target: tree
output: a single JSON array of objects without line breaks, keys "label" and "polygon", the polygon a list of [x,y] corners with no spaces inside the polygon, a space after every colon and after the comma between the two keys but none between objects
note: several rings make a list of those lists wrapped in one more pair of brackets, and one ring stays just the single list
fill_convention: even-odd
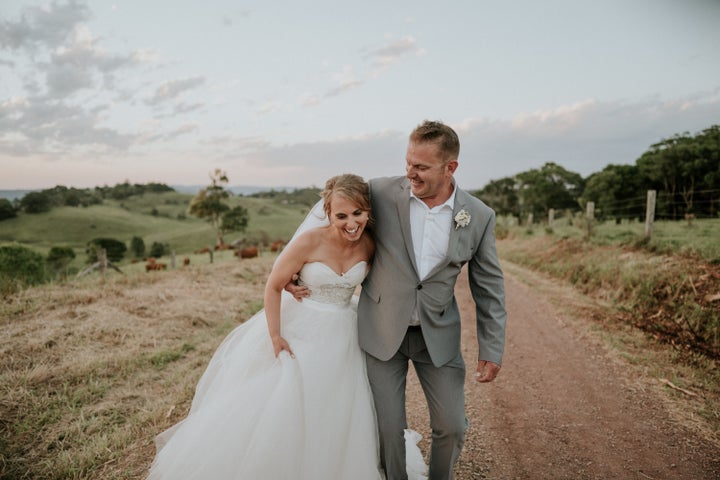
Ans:
[{"label": "tree", "polygon": [[249,220],[249,213],[247,209],[241,206],[237,206],[223,214],[222,218],[221,227],[220,227],[222,236],[227,233],[239,231],[240,232],[244,231],[247,227]]},{"label": "tree", "polygon": [[131,251],[135,258],[141,258],[145,256],[146,247],[144,242],[142,238],[137,236],[133,236],[131,240],[130,247]]},{"label": "tree", "polygon": [[229,181],[225,172],[219,169],[215,169],[211,175],[210,173],[211,184],[207,187],[199,191],[191,201],[187,212],[199,218],[204,218],[208,220],[216,231],[218,245],[224,244],[223,238],[222,217],[224,213],[229,211],[230,207],[223,201],[231,195],[224,187]]},{"label": "tree", "polygon": [[47,279],[47,275],[45,265],[45,260],[42,255],[26,247],[18,245],[10,245],[6,246],[0,246],[0,294],[5,294],[14,292],[23,287],[42,283]]},{"label": "tree", "polygon": [[590,201],[594,202],[596,207],[596,214],[598,218],[613,217],[617,220],[623,218],[640,218],[644,215],[646,199],[644,184],[646,183],[641,176],[636,165],[611,165],[605,167],[602,171],[592,174],[587,178],[582,197],[582,204]]},{"label": "tree", "polygon": [[20,202],[21,207],[26,213],[30,214],[46,212],[50,210],[52,206],[51,199],[49,195],[43,192],[30,192],[23,196]]},{"label": "tree", "polygon": [[498,180],[492,181],[481,190],[473,194],[481,199],[497,212],[499,215],[507,215],[520,216],[520,210],[518,192],[518,183],[514,177],[506,177]]},{"label": "tree", "polygon": [[541,216],[546,216],[550,208],[559,209],[577,208],[579,198],[584,186],[584,181],[580,175],[569,171],[554,163],[550,162],[542,166],[539,170],[534,169],[519,174],[515,177],[519,185],[518,192],[521,214],[526,215],[530,213]]},{"label": "tree", "polygon": [[150,257],[159,258],[165,255],[169,249],[168,245],[157,242],[153,242],[150,249]]},{"label": "tree", "polygon": [[46,260],[49,267],[56,275],[66,270],[71,261],[76,257],[76,255],[73,249],[69,247],[59,247],[55,246],[50,249]]},{"label": "tree", "polygon": [[692,137],[688,132],[678,134],[652,145],[636,162],[640,172],[650,180],[652,188],[662,191],[665,195],[658,198],[658,208],[675,219],[681,217],[677,206],[682,206],[685,214],[696,213],[696,199],[701,200],[701,204],[709,204],[709,207],[700,207],[710,211],[714,211],[712,190],[717,188],[720,154],[720,126],[713,126]]},{"label": "tree", "polygon": [[0,221],[16,217],[17,213],[15,208],[9,200],[4,198],[0,198]]},{"label": "tree", "polygon": [[88,255],[88,263],[93,263],[98,261],[97,252],[99,248],[105,249],[108,260],[112,262],[118,262],[122,260],[127,249],[126,245],[122,242],[118,240],[110,238],[95,238],[89,242],[86,248],[86,252]]}]

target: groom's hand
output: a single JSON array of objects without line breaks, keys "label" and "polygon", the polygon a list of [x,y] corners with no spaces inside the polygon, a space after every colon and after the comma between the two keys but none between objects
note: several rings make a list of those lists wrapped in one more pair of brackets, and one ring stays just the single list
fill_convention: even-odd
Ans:
[{"label": "groom's hand", "polygon": [[310,294],[310,289],[306,286],[301,286],[296,283],[299,277],[297,274],[293,274],[291,281],[285,285],[284,290],[290,293],[296,300],[301,302],[304,297],[308,297]]},{"label": "groom's hand", "polygon": [[483,383],[492,382],[496,377],[500,370],[501,366],[492,362],[480,360],[477,367],[476,374],[476,381]]}]

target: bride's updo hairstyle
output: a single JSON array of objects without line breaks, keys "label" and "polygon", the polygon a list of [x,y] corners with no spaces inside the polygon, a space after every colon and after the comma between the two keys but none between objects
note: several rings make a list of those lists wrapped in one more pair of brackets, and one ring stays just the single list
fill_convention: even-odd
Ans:
[{"label": "bride's updo hairstyle", "polygon": [[[332,195],[337,194],[355,203],[362,209],[371,213],[371,208],[368,183],[361,177],[354,174],[342,174],[328,179],[322,192],[323,206],[324,211],[329,219],[330,213],[330,204]],[[368,223],[372,223],[371,219]]]}]

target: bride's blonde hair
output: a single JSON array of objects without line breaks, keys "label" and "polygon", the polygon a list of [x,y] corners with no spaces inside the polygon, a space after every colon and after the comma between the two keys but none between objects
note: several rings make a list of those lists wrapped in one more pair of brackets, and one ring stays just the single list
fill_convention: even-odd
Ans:
[{"label": "bride's blonde hair", "polygon": [[322,193],[324,213],[330,218],[330,202],[333,194],[337,194],[357,204],[363,210],[371,213],[371,208],[369,191],[369,187],[366,181],[360,176],[353,174],[342,174],[331,178],[326,181],[325,188]]}]

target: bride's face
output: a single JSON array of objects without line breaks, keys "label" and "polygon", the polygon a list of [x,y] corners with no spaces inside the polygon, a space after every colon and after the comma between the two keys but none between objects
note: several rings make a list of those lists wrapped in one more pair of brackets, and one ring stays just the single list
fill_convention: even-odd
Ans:
[{"label": "bride's face", "polygon": [[359,240],[367,224],[369,217],[369,212],[363,209],[356,203],[348,199],[341,195],[333,194],[330,203],[330,217],[332,227],[337,229],[341,236],[348,240],[353,241]]}]

